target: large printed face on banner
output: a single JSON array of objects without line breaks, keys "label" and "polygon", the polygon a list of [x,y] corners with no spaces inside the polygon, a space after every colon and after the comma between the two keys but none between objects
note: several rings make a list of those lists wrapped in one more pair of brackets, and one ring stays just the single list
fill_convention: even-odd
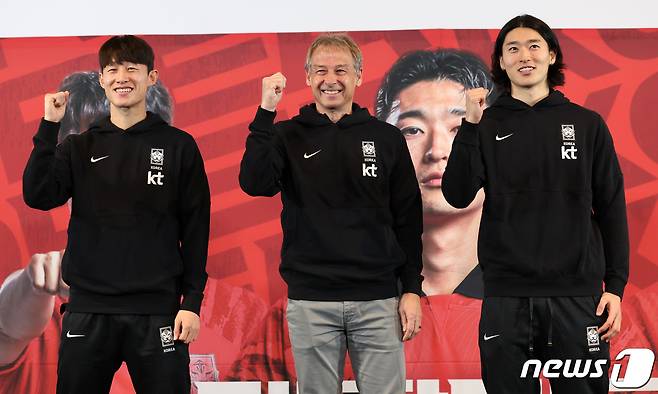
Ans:
[{"label": "large printed face on banner", "polygon": [[[442,214],[460,212],[465,212],[449,205],[445,199],[441,190],[442,178],[452,146],[453,141],[461,124],[461,120],[465,113],[465,98],[463,85],[451,80],[444,79],[440,80],[418,82],[402,90],[398,96],[396,109],[389,119],[396,119],[395,125],[400,129],[406,140],[411,155],[422,196],[424,212],[428,214]],[[477,209],[481,207],[484,195],[482,190],[468,209]]]},{"label": "large printed face on banner", "polygon": [[[288,340],[283,309],[286,289],[278,273],[281,243],[280,202],[277,198],[250,198],[239,189],[237,178],[249,124],[260,101],[261,78],[281,70],[289,81],[276,120],[291,119],[300,107],[316,99],[306,84],[303,66],[306,51],[316,34],[307,34],[182,35],[145,37],[155,50],[157,67],[175,105],[175,125],[194,136],[204,157],[213,197],[208,265],[209,278],[201,313],[202,326],[199,339],[189,347],[193,355],[190,367],[195,380],[217,381],[232,377],[244,380],[287,380],[294,376],[294,366],[285,346]],[[610,128],[624,174],[631,243],[631,273],[624,300],[624,321],[622,333],[613,343],[613,359],[617,350],[632,347],[654,349],[658,339],[654,316],[658,313],[658,168],[658,112],[652,108],[658,99],[658,30],[617,29],[613,30],[562,30],[557,32],[567,62],[565,93],[572,101],[599,112]],[[43,114],[43,93],[57,90],[64,78],[77,71],[97,70],[97,50],[107,37],[0,39],[0,136],[0,282],[28,264],[32,255],[65,248],[70,211],[64,206],[44,213],[26,207],[21,196],[21,175],[32,146],[31,140]],[[424,312],[435,312],[434,328],[423,320],[423,332],[407,346],[407,375],[415,392],[478,393],[466,379],[479,379],[479,360],[476,334],[479,312],[478,300],[448,294],[425,297]],[[374,113],[375,98],[386,73],[407,52],[440,48],[459,48],[476,53],[481,59],[489,59],[497,32],[484,30],[427,30],[351,33],[363,51],[366,68],[359,89],[352,89],[354,100]],[[427,134],[407,129],[408,143],[419,179],[441,170],[428,148],[449,145],[456,115],[448,109],[458,107],[460,98],[451,85],[434,82],[426,84],[433,89],[414,89],[413,84],[399,92],[400,108],[417,109],[434,117],[426,125],[411,117],[405,118]],[[0,365],[0,394],[54,392],[61,319],[58,300],[43,334],[36,336],[9,368]],[[125,371],[116,376],[112,394],[130,393],[133,388]],[[436,188],[427,187],[422,198],[432,201]],[[79,132],[90,120],[83,119],[71,132]],[[164,97],[152,101],[167,108]],[[435,379],[422,386],[418,379]]]},{"label": "large printed face on banner", "polygon": [[350,113],[355,90],[361,83],[361,73],[357,71],[352,57],[348,49],[332,46],[319,46],[310,57],[309,69],[307,75],[307,84],[311,87],[318,112],[323,113],[331,112]]}]

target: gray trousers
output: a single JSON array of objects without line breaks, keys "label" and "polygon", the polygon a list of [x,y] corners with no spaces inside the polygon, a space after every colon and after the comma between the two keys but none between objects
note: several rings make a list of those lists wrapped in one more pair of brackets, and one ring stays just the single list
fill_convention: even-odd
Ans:
[{"label": "gray trousers", "polygon": [[347,301],[343,302],[323,301],[288,300],[287,318],[300,394],[341,394],[345,357],[349,353],[360,394],[405,394],[405,362],[400,319],[398,313],[398,299],[394,298],[370,301]]}]

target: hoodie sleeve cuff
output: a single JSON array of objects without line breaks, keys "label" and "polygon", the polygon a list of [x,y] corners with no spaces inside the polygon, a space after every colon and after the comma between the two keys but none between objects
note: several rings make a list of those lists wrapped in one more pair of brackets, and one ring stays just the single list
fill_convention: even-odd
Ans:
[{"label": "hoodie sleeve cuff", "polygon": [[401,277],[402,287],[402,293],[413,293],[421,296],[423,295],[421,286],[423,278],[421,275],[415,275],[411,276],[406,274],[405,276]]},{"label": "hoodie sleeve cuff", "polygon": [[250,131],[263,132],[271,132],[274,122],[276,115],[276,111],[270,111],[266,110],[259,106],[254,119],[250,126]]},{"label": "hoodie sleeve cuff", "polygon": [[462,122],[458,133],[455,139],[458,142],[469,145],[479,146],[478,131],[478,124],[471,123],[462,118]]},{"label": "hoodie sleeve cuff", "polygon": [[187,310],[195,313],[200,316],[201,302],[204,294],[199,295],[195,294],[189,294],[183,297],[183,301],[180,308],[182,310]]},{"label": "hoodie sleeve cuff", "polygon": [[54,122],[48,121],[42,118],[35,138],[55,146],[57,145],[57,141],[60,124],[59,122]]},{"label": "hoodie sleeve cuff", "polygon": [[605,281],[605,292],[611,293],[616,295],[620,297],[621,300],[623,297],[624,290],[625,286],[625,282],[623,280],[615,278],[612,278]]}]

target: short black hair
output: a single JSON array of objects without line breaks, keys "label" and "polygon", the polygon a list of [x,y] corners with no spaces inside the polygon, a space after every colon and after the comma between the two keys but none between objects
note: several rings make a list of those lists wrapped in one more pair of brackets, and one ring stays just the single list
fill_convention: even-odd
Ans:
[{"label": "short black hair", "polygon": [[120,36],[115,36],[109,39],[103,44],[99,50],[99,63],[101,72],[107,65],[127,62],[146,65],[149,73],[154,67],[154,52],[150,45],[144,40],[138,37],[131,35],[122,35]]},{"label": "short black hair", "polygon": [[494,45],[494,49],[491,59],[491,73],[495,84],[504,91],[511,92],[511,82],[505,70],[500,67],[500,60],[502,53],[505,38],[509,32],[517,28],[528,28],[533,30],[540,34],[547,43],[550,51],[554,52],[556,56],[555,61],[551,66],[549,64],[547,80],[550,89],[555,87],[564,85],[565,79],[564,70],[566,66],[563,61],[563,56],[557,36],[549,26],[541,20],[531,15],[524,14],[513,18],[506,23],[499,32]]},{"label": "short black hair", "polygon": [[393,65],[384,78],[378,91],[375,103],[375,112],[378,119],[386,121],[392,111],[401,91],[414,84],[422,81],[449,80],[461,84],[465,89],[469,89],[481,87],[490,90],[486,101],[489,105],[495,98],[494,85],[489,75],[489,71],[484,63],[478,56],[467,51],[455,49],[438,49],[434,50],[419,50],[404,55]]},{"label": "short black hair", "polygon": [[163,84],[159,78],[155,84],[148,88],[146,96],[146,107],[147,111],[157,114],[167,123],[171,124],[173,120],[173,106],[172,99],[167,89]]},{"label": "short black hair", "polygon": [[64,116],[60,122],[60,127],[58,135],[58,141],[63,141],[69,134],[78,134],[86,130],[93,121],[100,117],[109,115],[109,104],[104,90],[99,83],[99,73],[95,71],[82,71],[72,73],[64,78],[59,87],[59,91],[69,91],[69,95]]},{"label": "short black hair", "polygon": [[[81,71],[70,74],[63,79],[57,91],[70,91],[64,116],[60,122],[60,127],[57,141],[62,142],[69,134],[79,134],[87,130],[91,123],[101,117],[108,116],[110,112],[109,103],[104,91],[99,82],[99,73],[95,71]],[[173,117],[173,106],[172,99],[166,87],[159,80],[148,88],[146,96],[146,110],[159,115],[162,119],[171,124]]]}]

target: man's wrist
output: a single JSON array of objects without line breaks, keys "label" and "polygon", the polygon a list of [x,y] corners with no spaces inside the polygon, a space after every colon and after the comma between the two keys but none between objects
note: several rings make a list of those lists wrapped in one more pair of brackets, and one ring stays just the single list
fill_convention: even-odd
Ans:
[{"label": "man's wrist", "polygon": [[270,112],[276,112],[276,105],[272,106],[268,105],[264,103],[261,103],[260,106],[263,109]]}]

